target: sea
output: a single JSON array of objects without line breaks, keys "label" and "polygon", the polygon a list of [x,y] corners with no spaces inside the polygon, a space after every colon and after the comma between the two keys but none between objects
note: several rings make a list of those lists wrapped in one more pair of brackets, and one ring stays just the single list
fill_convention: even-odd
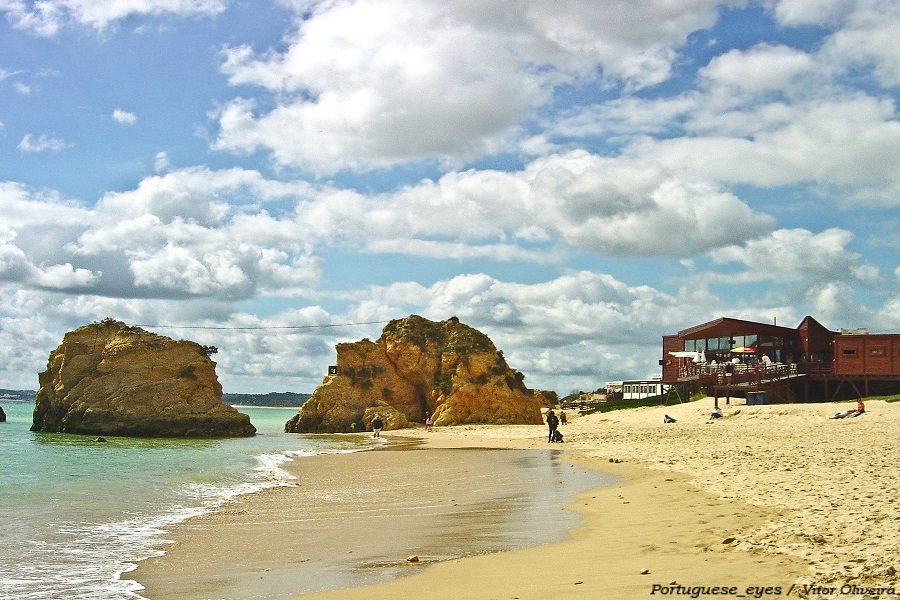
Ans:
[{"label": "sea", "polygon": [[0,424],[0,600],[77,599],[141,599],[139,586],[122,575],[134,569],[138,561],[164,553],[168,527],[190,518],[214,510],[238,496],[292,483],[292,476],[280,467],[297,457],[371,450],[384,442],[363,435],[307,436],[283,433],[284,424],[297,410],[292,408],[238,407],[258,429],[255,437],[232,439],[148,439],[105,436],[106,442],[94,441],[96,436],[30,432],[34,403],[3,401],[7,422]]}]

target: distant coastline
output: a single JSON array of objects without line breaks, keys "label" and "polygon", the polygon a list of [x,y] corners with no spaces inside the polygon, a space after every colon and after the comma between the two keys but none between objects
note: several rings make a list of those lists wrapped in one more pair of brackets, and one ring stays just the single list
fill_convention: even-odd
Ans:
[{"label": "distant coastline", "polygon": [[286,407],[297,408],[304,404],[310,396],[310,394],[291,392],[272,392],[265,394],[249,394],[227,393],[223,393],[223,401],[228,404],[233,405],[268,407]]},{"label": "distant coastline", "polygon": [[[291,392],[272,392],[263,394],[223,393],[223,401],[231,405],[270,407],[284,407],[297,408],[304,404],[311,394]],[[36,390],[17,390],[0,388],[0,402],[35,402]]]},{"label": "distant coastline", "polygon": [[0,389],[0,402],[34,402],[36,393],[34,390],[22,390]]}]

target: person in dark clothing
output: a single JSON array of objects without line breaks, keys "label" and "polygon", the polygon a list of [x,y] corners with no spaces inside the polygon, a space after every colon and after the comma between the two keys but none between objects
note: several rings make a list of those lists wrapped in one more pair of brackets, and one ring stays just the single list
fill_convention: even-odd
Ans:
[{"label": "person in dark clothing", "polygon": [[559,424],[559,420],[552,409],[547,411],[546,417],[546,421],[549,429],[548,436],[548,443],[552,442],[553,440],[554,433],[557,429]]},{"label": "person in dark clothing", "polygon": [[377,438],[380,437],[380,433],[383,427],[383,422],[379,415],[376,414],[374,418],[371,423],[373,431],[373,437]]}]

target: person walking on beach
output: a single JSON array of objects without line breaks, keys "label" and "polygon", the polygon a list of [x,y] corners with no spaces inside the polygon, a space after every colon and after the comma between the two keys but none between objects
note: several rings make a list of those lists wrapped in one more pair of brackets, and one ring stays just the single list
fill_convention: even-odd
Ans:
[{"label": "person walking on beach", "polygon": [[555,433],[557,429],[559,424],[559,420],[552,409],[547,411],[546,417],[546,421],[549,429],[548,436],[548,443],[552,442]]},{"label": "person walking on beach", "polygon": [[567,423],[567,418],[566,414],[562,409],[559,414],[559,417],[560,425],[566,425]]},{"label": "person walking on beach", "polygon": [[425,425],[426,431],[431,431],[432,429],[433,424],[431,415],[426,416],[425,422]]},{"label": "person walking on beach", "polygon": [[380,437],[380,433],[383,427],[383,421],[377,413],[372,421],[373,437],[378,438]]}]

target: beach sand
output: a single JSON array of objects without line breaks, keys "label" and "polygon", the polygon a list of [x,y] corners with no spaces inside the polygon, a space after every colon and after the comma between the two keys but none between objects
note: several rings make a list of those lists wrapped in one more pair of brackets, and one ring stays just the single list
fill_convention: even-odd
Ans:
[{"label": "beach sand", "polygon": [[[609,483],[611,477],[562,461],[560,450],[509,451],[494,449],[422,449],[415,440],[396,440],[386,448],[373,451],[299,458],[286,468],[297,478],[293,485],[242,497],[215,513],[192,519],[171,531],[177,543],[167,547],[165,556],[144,561],[129,577],[136,577],[147,589],[141,594],[152,599],[244,598],[287,598],[296,593],[353,587],[384,581],[425,568],[429,564],[565,539],[567,530],[578,524],[577,514],[561,509],[576,492]],[[415,564],[406,559],[414,554],[420,558]]]},{"label": "beach sand", "polygon": [[[710,422],[711,399],[676,406],[636,409],[572,418],[562,429],[567,441],[561,445],[547,445],[543,426],[471,426],[390,432],[391,441],[423,440],[424,450],[396,453],[393,476],[404,482],[426,477],[431,460],[409,458],[453,448],[508,448],[543,453],[564,448],[566,461],[617,476],[615,483],[576,495],[569,507],[584,519],[564,540],[516,550],[485,554],[485,547],[460,560],[439,560],[453,555],[451,539],[426,519],[403,520],[407,533],[382,548],[389,554],[376,563],[348,553],[343,572],[383,572],[389,579],[363,587],[302,595],[304,599],[487,599],[616,598],[693,597],[897,598],[872,588],[900,588],[900,482],[895,473],[900,460],[900,403],[867,402],[867,414],[852,420],[830,420],[830,415],[853,404],[725,405],[725,418]],[[315,542],[295,533],[296,505],[276,498],[303,488],[289,488],[248,498],[238,510],[252,510],[274,498],[271,509],[249,525],[223,511],[179,529],[167,556],[143,564],[135,574],[151,599],[217,597],[264,598],[269,591],[302,590],[289,573],[323,553]],[[183,594],[187,580],[178,580],[180,555],[202,562],[209,555],[206,596]],[[254,574],[261,583],[273,572],[280,574],[271,587],[246,583],[240,596],[216,595],[215,580],[233,578],[235,570]],[[401,488],[396,499],[379,504],[396,522],[412,490]],[[407,565],[404,550],[420,544],[435,561]],[[370,534],[345,522],[335,528],[352,545]],[[478,486],[470,486],[463,510],[447,520],[460,520],[479,499]],[[375,452],[348,456],[350,462],[378,459]],[[454,495],[460,496],[470,477],[458,480]],[[296,538],[296,546],[282,547],[284,536]],[[672,415],[678,423],[663,425],[663,414]],[[333,583],[350,586],[359,584],[346,578]],[[242,548],[256,544],[259,551],[248,553]],[[451,502],[438,494],[434,502]]]}]

